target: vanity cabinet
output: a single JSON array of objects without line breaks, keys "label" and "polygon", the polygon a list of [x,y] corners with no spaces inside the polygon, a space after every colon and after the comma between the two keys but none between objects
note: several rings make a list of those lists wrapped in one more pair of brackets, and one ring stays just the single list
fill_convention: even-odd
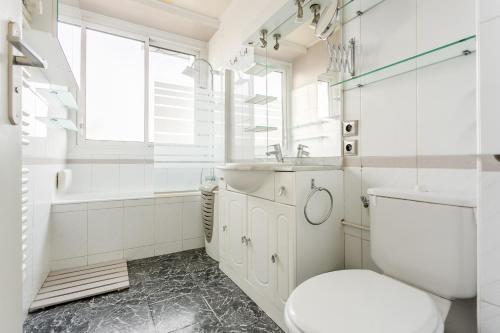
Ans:
[{"label": "vanity cabinet", "polygon": [[[283,316],[284,306],[290,294],[297,285],[308,278],[321,273],[337,269],[342,269],[344,265],[343,244],[341,221],[343,214],[342,196],[343,192],[341,170],[307,172],[275,172],[263,186],[267,191],[257,190],[251,193],[237,192],[223,182],[220,185],[219,200],[220,218],[220,268],[276,322],[284,328]],[[312,178],[320,186],[327,187],[334,195],[333,212],[324,224],[314,226],[306,221],[303,213],[306,197],[310,194]],[[274,196],[268,194],[272,189]],[[321,201],[319,197],[312,199]]]}]

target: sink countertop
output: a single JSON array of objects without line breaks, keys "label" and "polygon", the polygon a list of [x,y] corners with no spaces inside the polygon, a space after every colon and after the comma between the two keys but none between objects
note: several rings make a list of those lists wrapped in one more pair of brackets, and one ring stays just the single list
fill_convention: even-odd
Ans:
[{"label": "sink countertop", "polygon": [[343,168],[341,166],[331,165],[301,165],[282,163],[229,163],[221,166],[217,166],[218,169],[227,170],[252,171],[265,171],[288,172],[308,171],[331,170],[340,170]]}]

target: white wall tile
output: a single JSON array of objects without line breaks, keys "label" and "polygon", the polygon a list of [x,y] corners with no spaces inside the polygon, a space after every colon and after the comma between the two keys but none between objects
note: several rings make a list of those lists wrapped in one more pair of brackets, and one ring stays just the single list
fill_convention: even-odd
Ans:
[{"label": "white wall tile", "polygon": [[398,60],[414,55],[416,50],[416,41],[414,37],[416,34],[416,11],[415,0],[386,0],[365,14],[361,18],[361,45],[362,49],[361,70],[364,72],[385,65],[390,64]]},{"label": "white wall tile", "polygon": [[68,212],[75,211],[86,211],[87,209],[87,204],[85,203],[77,203],[75,204],[56,204],[51,206],[51,211],[54,213]]},{"label": "white wall tile", "polygon": [[155,199],[149,198],[145,198],[147,199],[136,199],[124,200],[124,204],[123,202],[124,207],[144,206],[151,206],[155,204]]},{"label": "white wall tile", "polygon": [[76,267],[86,266],[87,264],[87,258],[88,257],[84,256],[82,257],[72,258],[60,260],[52,261],[50,266],[50,270],[53,271],[59,270]]},{"label": "white wall tile", "polygon": [[362,218],[362,209],[363,209],[360,197],[362,195],[361,168],[350,167],[346,167],[344,170],[344,181],[345,185],[344,189],[345,219],[349,222],[354,223],[361,224]]},{"label": "white wall tile", "polygon": [[[367,195],[367,189],[375,187],[391,187],[411,189],[416,185],[417,179],[417,170],[412,168],[362,168],[362,187],[363,195]],[[369,225],[369,208],[363,208],[362,221],[363,225]]]},{"label": "white wall tile", "polygon": [[475,56],[466,56],[447,61],[443,63],[431,66],[417,71],[417,134],[418,140],[417,149],[419,155],[467,155],[476,153],[476,83]]},{"label": "white wall tile", "polygon": [[360,147],[362,156],[416,156],[416,128],[415,124],[416,114],[416,101],[415,90],[416,92],[415,72],[411,72],[403,75],[372,84],[361,89],[361,138]]},{"label": "white wall tile", "polygon": [[480,332],[483,333],[497,333],[500,326],[500,307],[484,302],[480,302],[479,306],[479,310]]},{"label": "white wall tile", "polygon": [[485,154],[496,154],[500,153],[500,141],[498,138],[498,125],[500,122],[500,95],[497,90],[500,85],[500,66],[498,66],[498,60],[500,57],[500,38],[498,32],[500,29],[500,18],[495,19],[480,25],[480,40],[481,40],[479,57],[480,75],[479,74],[480,94],[480,153]]},{"label": "white wall tile", "polygon": [[93,255],[89,255],[87,259],[88,263],[88,265],[90,265],[103,262],[111,261],[121,259],[124,257],[123,250],[118,251],[105,253],[102,253]]},{"label": "white wall tile", "polygon": [[144,191],[145,185],[145,167],[143,163],[139,164],[119,164],[120,180],[120,192],[140,191]]},{"label": "white wall tile", "polygon": [[92,192],[119,192],[119,164],[92,164]]},{"label": "white wall tile", "polygon": [[54,213],[51,216],[51,234],[50,243],[52,256],[51,254],[52,261],[58,260],[85,256],[87,252],[87,212],[83,211],[84,212],[78,212]]},{"label": "white wall tile", "polygon": [[179,252],[183,250],[182,245],[182,241],[177,241],[175,242],[163,243],[159,244],[155,244],[155,254],[156,256],[160,255],[164,255],[172,253]]},{"label": "white wall tile", "polygon": [[171,204],[160,204],[156,205],[155,210],[155,243],[164,243],[178,241],[182,241],[182,221],[183,203],[173,203]]},{"label": "white wall tile", "polygon": [[199,202],[185,202],[183,206],[182,218],[183,232],[183,239],[203,237],[203,230],[201,218],[201,206]]},{"label": "white wall tile", "polygon": [[424,189],[430,191],[440,191],[451,192],[466,193],[472,197],[476,197],[477,187],[477,170],[473,169],[436,169],[418,168],[418,185]]},{"label": "white wall tile", "polygon": [[475,0],[441,0],[437,1],[433,0],[416,0],[417,10],[417,37],[418,53],[423,52],[437,47],[475,34]]},{"label": "white wall tile", "polygon": [[204,237],[200,237],[198,238],[188,239],[184,239],[182,242],[182,251],[194,249],[201,248],[205,246],[204,239]]},{"label": "white wall tile", "polygon": [[92,164],[68,164],[66,167],[72,171],[72,183],[68,191],[68,192],[73,193],[86,193],[91,191],[92,183]]},{"label": "white wall tile", "polygon": [[478,0],[479,6],[479,18],[480,22],[484,22],[500,16],[500,2],[497,0]]},{"label": "white wall tile", "polygon": [[154,206],[138,206],[134,207],[124,207],[123,232],[124,248],[128,249],[140,247],[154,244]]},{"label": "white wall tile", "polygon": [[167,169],[163,168],[154,168],[153,171],[153,177],[154,189],[155,191],[159,191],[163,190],[167,188]]},{"label": "white wall tile", "polygon": [[154,181],[154,164],[150,163],[146,163],[144,167],[145,169],[145,179],[144,190],[147,191],[154,191],[155,184]]},{"label": "white wall tile", "polygon": [[88,210],[97,209],[119,208],[123,207],[123,201],[121,200],[104,200],[100,201],[90,202],[88,204]]},{"label": "white wall tile", "polygon": [[88,254],[94,254],[117,251],[123,249],[123,235],[122,230],[123,212],[123,208],[114,208],[110,209],[88,210]]},{"label": "white wall tile", "polygon": [[179,169],[171,168],[167,170],[167,183],[169,188],[182,188],[197,189],[200,183],[201,168],[189,168]]},{"label": "white wall tile", "polygon": [[148,246],[129,249],[125,249],[124,252],[124,257],[128,260],[134,260],[141,259],[154,256],[155,254],[155,248],[152,244],[152,246]]},{"label": "white wall tile", "polygon": [[354,237],[346,234],[345,237],[345,269],[358,269],[362,267],[362,247],[361,238]]}]

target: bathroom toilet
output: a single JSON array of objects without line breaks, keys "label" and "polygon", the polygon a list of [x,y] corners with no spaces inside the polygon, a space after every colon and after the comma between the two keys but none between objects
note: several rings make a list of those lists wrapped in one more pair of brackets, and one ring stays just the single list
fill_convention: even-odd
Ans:
[{"label": "bathroom toilet", "polygon": [[341,270],[318,275],[299,285],[288,298],[285,308],[285,322],[290,333],[316,333],[331,332],[354,333],[438,333],[444,331],[444,323],[453,298],[470,298],[476,296],[476,242],[475,203],[473,199],[459,195],[384,188],[369,189],[371,226],[371,253],[374,261],[384,274],[368,270]]}]

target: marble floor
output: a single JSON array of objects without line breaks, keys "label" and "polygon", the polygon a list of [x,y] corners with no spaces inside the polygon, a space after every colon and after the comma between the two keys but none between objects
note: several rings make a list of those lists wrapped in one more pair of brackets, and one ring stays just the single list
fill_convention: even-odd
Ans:
[{"label": "marble floor", "polygon": [[24,333],[41,332],[45,333],[72,332],[126,333],[201,332],[282,332],[280,328],[218,268],[218,264],[206,255],[204,249],[193,250],[129,262],[130,289],[74,302],[33,313],[29,315],[24,325]]}]

